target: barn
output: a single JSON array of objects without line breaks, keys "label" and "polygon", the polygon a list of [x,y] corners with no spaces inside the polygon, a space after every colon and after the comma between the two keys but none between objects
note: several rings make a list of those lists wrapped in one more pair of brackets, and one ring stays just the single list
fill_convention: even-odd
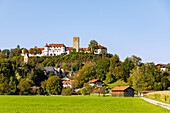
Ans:
[{"label": "barn", "polygon": [[115,97],[134,97],[134,89],[129,86],[118,86],[114,87],[112,90],[111,88],[112,96]]}]

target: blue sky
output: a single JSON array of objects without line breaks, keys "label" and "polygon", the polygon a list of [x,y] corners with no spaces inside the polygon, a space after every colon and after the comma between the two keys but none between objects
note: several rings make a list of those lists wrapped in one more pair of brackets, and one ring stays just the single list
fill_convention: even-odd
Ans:
[{"label": "blue sky", "polygon": [[107,47],[109,52],[113,54],[118,54],[122,61],[127,57],[134,55],[138,56],[142,58],[143,62],[170,63],[170,43],[170,0],[0,0],[0,37],[1,41],[0,46],[1,49],[8,48],[15,48],[18,44],[22,47],[30,48],[36,46],[40,47],[44,47],[46,43],[63,43],[67,46],[72,46],[72,38],[76,36],[80,37],[81,47],[87,47],[91,39],[95,39],[98,43]]}]

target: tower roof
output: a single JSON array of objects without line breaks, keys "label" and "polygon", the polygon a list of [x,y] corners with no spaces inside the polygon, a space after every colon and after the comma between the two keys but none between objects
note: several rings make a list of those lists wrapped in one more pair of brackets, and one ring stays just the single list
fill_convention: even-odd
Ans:
[{"label": "tower roof", "polygon": [[46,43],[45,47],[48,47],[48,44]]}]

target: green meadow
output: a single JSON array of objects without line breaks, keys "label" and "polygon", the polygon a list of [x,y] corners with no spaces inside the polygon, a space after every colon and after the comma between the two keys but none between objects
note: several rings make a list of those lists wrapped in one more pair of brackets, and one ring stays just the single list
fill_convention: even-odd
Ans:
[{"label": "green meadow", "polygon": [[136,97],[132,98],[128,97],[125,98],[121,97],[111,97],[85,96],[0,96],[0,113],[169,113],[169,111],[163,108],[146,102]]}]

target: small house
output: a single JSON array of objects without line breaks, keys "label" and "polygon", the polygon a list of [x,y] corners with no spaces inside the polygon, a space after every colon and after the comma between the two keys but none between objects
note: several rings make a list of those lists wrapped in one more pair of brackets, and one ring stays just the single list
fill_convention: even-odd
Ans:
[{"label": "small house", "polygon": [[62,81],[64,89],[65,88],[69,87],[72,88],[73,86],[73,82],[71,81]]},{"label": "small house", "polygon": [[92,79],[94,80],[90,80],[89,83],[88,81],[89,85],[93,86],[96,85],[98,87],[102,87],[104,82],[102,80],[96,79]]},{"label": "small house", "polygon": [[129,86],[116,86],[115,88],[111,89],[112,95],[114,97],[134,97],[134,89]]}]

